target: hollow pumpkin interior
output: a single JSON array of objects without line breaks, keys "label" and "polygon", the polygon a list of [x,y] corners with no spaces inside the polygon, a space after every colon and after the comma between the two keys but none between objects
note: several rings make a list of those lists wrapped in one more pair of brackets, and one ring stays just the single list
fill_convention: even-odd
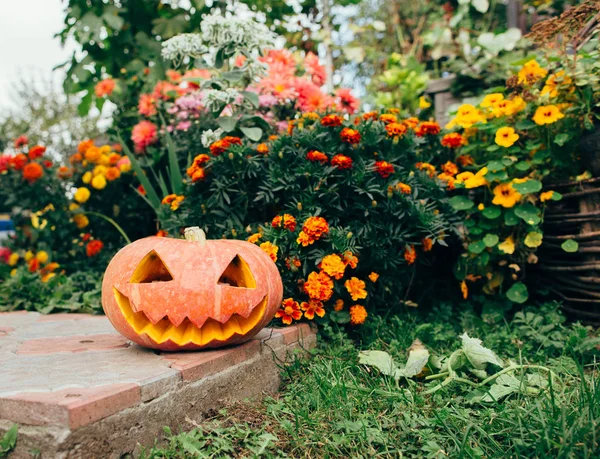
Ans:
[{"label": "hollow pumpkin interior", "polygon": [[[247,318],[234,313],[225,323],[221,323],[211,318],[207,319],[203,326],[198,328],[187,317],[178,327],[173,324],[165,317],[155,324],[151,322],[143,311],[135,312],[132,307],[128,298],[117,289],[113,287],[115,298],[121,312],[130,326],[140,335],[145,334],[158,344],[170,341],[181,346],[191,343],[202,346],[214,341],[226,341],[236,334],[243,335],[247,333],[257,325],[264,316],[267,303],[267,296],[256,306]],[[144,283],[169,282],[174,279],[168,268],[160,257],[155,251],[151,251],[141,261],[130,279],[130,283]],[[219,278],[218,283],[240,288],[256,289],[256,282],[248,265],[241,256],[236,255],[223,272]]]}]

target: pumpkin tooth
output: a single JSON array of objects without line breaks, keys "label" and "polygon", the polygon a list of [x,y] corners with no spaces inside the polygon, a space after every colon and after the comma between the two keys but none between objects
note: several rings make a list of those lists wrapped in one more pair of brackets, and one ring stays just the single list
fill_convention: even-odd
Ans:
[{"label": "pumpkin tooth", "polygon": [[246,333],[256,326],[257,323],[259,322],[263,315],[266,307],[267,298],[265,297],[261,303],[252,312],[246,319],[240,318],[239,322],[242,329],[243,333]]},{"label": "pumpkin tooth", "polygon": [[187,344],[194,341],[194,329],[197,329],[191,321],[188,320],[184,323],[188,324],[185,327],[185,331],[182,336],[181,343],[179,344]]},{"label": "pumpkin tooth", "polygon": [[202,328],[202,344],[206,344],[212,341],[217,340],[223,341],[223,332],[220,324],[216,321],[212,319],[208,319]]},{"label": "pumpkin tooth", "polygon": [[243,330],[236,316],[237,315],[232,315],[228,321],[222,326],[223,330],[224,339],[228,339],[235,334],[243,334]]}]

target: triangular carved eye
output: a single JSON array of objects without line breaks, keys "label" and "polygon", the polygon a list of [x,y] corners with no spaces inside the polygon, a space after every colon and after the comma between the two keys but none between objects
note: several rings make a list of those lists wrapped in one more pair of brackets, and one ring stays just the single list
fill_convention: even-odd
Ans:
[{"label": "triangular carved eye", "polygon": [[237,255],[229,264],[225,270],[221,275],[218,281],[219,284],[224,284],[240,288],[247,288],[252,289],[256,288],[256,282],[248,264],[243,260],[241,256]]},{"label": "triangular carved eye", "polygon": [[174,279],[161,258],[153,249],[142,260],[137,267],[131,278],[130,283],[147,283],[172,281]]}]

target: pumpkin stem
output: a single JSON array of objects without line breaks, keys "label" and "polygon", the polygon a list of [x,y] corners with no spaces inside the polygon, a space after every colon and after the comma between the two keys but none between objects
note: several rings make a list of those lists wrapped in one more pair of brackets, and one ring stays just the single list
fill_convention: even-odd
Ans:
[{"label": "pumpkin stem", "polygon": [[206,234],[201,228],[197,227],[188,227],[190,228],[185,228],[184,233],[186,241],[191,242],[199,242],[202,244],[206,244]]}]

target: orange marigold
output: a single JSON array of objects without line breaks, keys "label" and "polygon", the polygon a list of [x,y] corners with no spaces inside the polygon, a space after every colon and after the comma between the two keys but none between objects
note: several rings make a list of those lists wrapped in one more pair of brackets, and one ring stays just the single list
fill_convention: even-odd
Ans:
[{"label": "orange marigold", "polygon": [[278,254],[279,247],[271,243],[270,241],[267,241],[260,244],[260,248],[266,253],[267,253],[274,263],[277,261],[277,252]]},{"label": "orange marigold", "polygon": [[404,194],[409,195],[412,193],[412,189],[410,185],[400,182],[396,185],[396,189],[401,193]]},{"label": "orange marigold", "polygon": [[109,181],[113,181],[119,178],[121,174],[120,168],[116,167],[109,167],[105,174],[105,178]]},{"label": "orange marigold", "polygon": [[331,161],[331,165],[338,168],[339,169],[351,169],[353,164],[353,160],[349,157],[345,155],[339,154],[338,154],[333,157]]},{"label": "orange marigold", "polygon": [[260,143],[256,148],[257,152],[261,154],[265,154],[269,153],[269,148],[267,144],[265,143]]},{"label": "orange marigold", "polygon": [[350,316],[350,320],[353,325],[358,325],[363,324],[368,316],[368,314],[363,306],[359,305],[352,305],[349,310]]},{"label": "orange marigold", "polygon": [[419,162],[415,165],[417,169],[424,171],[426,171],[430,177],[434,177],[436,173],[436,170],[434,166],[428,163],[423,162]]},{"label": "orange marigold", "polygon": [[440,126],[437,122],[433,121],[424,121],[418,125],[415,129],[415,133],[418,137],[422,137],[426,135],[435,135],[439,134],[441,130]]},{"label": "orange marigold", "polygon": [[373,283],[377,282],[378,279],[380,275],[375,272],[371,272],[368,277]]},{"label": "orange marigold", "polygon": [[42,177],[44,174],[43,168],[39,163],[31,162],[23,167],[23,178],[29,182],[29,183],[33,183]]},{"label": "orange marigold", "polygon": [[343,120],[340,116],[333,114],[332,114],[324,116],[321,120],[321,124],[324,126],[333,127],[341,126],[343,121]]},{"label": "orange marigold", "polygon": [[322,164],[326,164],[328,161],[328,157],[323,153],[319,151],[313,150],[314,151],[309,151],[307,154],[307,159],[310,161],[314,162],[318,162]]},{"label": "orange marigold", "polygon": [[326,301],[330,299],[333,293],[333,280],[328,275],[323,272],[311,272],[308,277],[307,281],[304,284],[304,290],[312,300]]},{"label": "orange marigold", "polygon": [[78,144],[78,153],[83,154],[87,151],[87,149],[93,146],[94,146],[94,144],[93,140],[87,139]]},{"label": "orange marigold", "polygon": [[427,237],[422,239],[422,244],[423,250],[424,252],[428,252],[432,250],[433,244],[433,240],[430,238]]},{"label": "orange marigold", "polygon": [[348,265],[353,269],[355,269],[358,263],[358,258],[349,251],[347,251],[343,253],[344,258],[344,262]]},{"label": "orange marigold", "polygon": [[156,237],[167,237],[168,233],[168,232],[163,229],[161,229],[156,233]]},{"label": "orange marigold", "polygon": [[417,117],[411,117],[407,119],[402,122],[411,129],[415,129],[418,125],[420,121]]},{"label": "orange marigold", "polygon": [[367,121],[370,120],[377,120],[379,116],[377,111],[370,111],[372,112],[367,112],[362,115],[363,120]]},{"label": "orange marigold", "polygon": [[416,251],[413,245],[411,245],[406,247],[404,253],[404,257],[408,264],[411,265],[415,262],[417,257],[416,252]]},{"label": "orange marigold", "polygon": [[16,170],[22,170],[24,167],[26,163],[27,165],[28,160],[27,156],[21,153],[18,154],[10,158],[9,162],[11,167]]},{"label": "orange marigold", "polygon": [[459,133],[450,133],[443,136],[441,140],[441,145],[445,147],[454,149],[464,145],[467,143],[465,138]]},{"label": "orange marigold", "polygon": [[387,178],[392,174],[394,173],[394,166],[390,163],[386,161],[377,161],[375,164],[375,169],[383,179]]},{"label": "orange marigold", "polygon": [[445,173],[449,175],[454,176],[458,173],[458,169],[457,165],[450,161],[447,161],[446,163],[441,166],[441,168]]},{"label": "orange marigold", "polygon": [[359,143],[361,139],[361,135],[358,130],[349,128],[343,128],[340,134],[341,140],[344,142],[351,144],[355,144]]},{"label": "orange marigold", "polygon": [[407,129],[406,125],[399,123],[393,122],[386,125],[386,127],[387,135],[391,137],[396,137],[400,138],[401,137],[406,133]]},{"label": "orange marigold", "polygon": [[93,257],[95,256],[103,249],[104,245],[102,241],[100,240],[93,240],[89,242],[88,243],[86,247],[86,253],[88,257]]},{"label": "orange marigold", "polygon": [[382,114],[379,118],[382,122],[387,124],[390,123],[397,123],[397,118],[395,115],[391,114]]},{"label": "orange marigold", "polygon": [[346,265],[340,256],[336,254],[331,254],[324,257],[323,258],[320,264],[320,269],[328,275],[338,280],[344,276]]},{"label": "orange marigold", "polygon": [[304,223],[302,231],[312,239],[317,240],[329,232],[329,227],[327,221],[322,217],[309,217]]},{"label": "orange marigold", "polygon": [[335,312],[341,311],[344,307],[344,301],[341,299],[337,299],[334,304],[333,308]]},{"label": "orange marigold", "polygon": [[361,280],[356,277],[352,277],[344,283],[344,285],[351,297],[354,302],[359,299],[363,299],[367,297],[366,286],[365,282]]},{"label": "orange marigold", "polygon": [[283,300],[281,309],[278,310],[275,315],[276,318],[281,318],[283,323],[287,325],[291,324],[293,320],[298,320],[302,318],[302,312],[299,305],[297,301],[293,300],[293,298],[288,298]]},{"label": "orange marigold", "polygon": [[325,310],[321,301],[312,299],[307,302],[301,302],[301,308],[304,312],[304,316],[309,320],[313,320],[315,315],[322,317],[325,315]]},{"label": "orange marigold", "polygon": [[31,160],[36,159],[40,157],[44,154],[46,150],[45,146],[36,145],[36,146],[31,147],[28,152],[28,155]]},{"label": "orange marigold", "polygon": [[305,247],[314,243],[316,241],[308,235],[303,231],[301,231],[298,236],[296,240],[297,243],[303,245],[301,246]]}]

